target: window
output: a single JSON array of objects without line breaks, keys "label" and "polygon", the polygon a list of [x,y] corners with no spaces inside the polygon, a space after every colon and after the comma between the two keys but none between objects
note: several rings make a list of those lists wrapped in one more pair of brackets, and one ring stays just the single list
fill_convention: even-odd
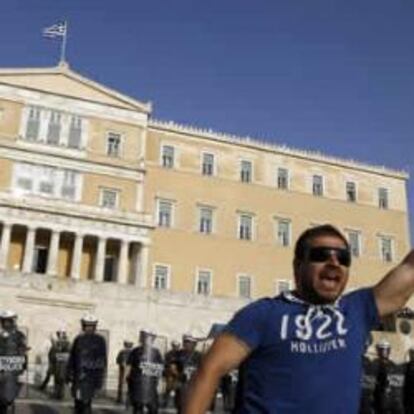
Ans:
[{"label": "window", "polygon": [[61,194],[62,198],[66,198],[72,200],[76,199],[76,193],[77,175],[75,171],[68,170],[64,170],[66,171],[63,171],[63,181],[61,190]]},{"label": "window", "polygon": [[113,132],[109,132],[107,136],[107,155],[113,157],[118,157],[120,156],[121,148],[121,134]]},{"label": "window", "polygon": [[199,212],[200,221],[199,222],[199,232],[204,234],[208,234],[212,233],[213,223],[213,209],[210,207],[200,207]]},{"label": "window", "polygon": [[79,200],[81,192],[81,175],[75,171],[41,165],[25,163],[15,163],[13,171],[13,189],[20,193],[20,192],[50,197],[54,197],[71,200]]},{"label": "window", "polygon": [[154,288],[157,290],[164,290],[168,289],[169,270],[168,266],[162,265],[156,265],[155,267],[154,284]]},{"label": "window", "polygon": [[70,122],[69,130],[68,145],[69,148],[80,148],[81,144],[82,128],[82,118],[78,116],[72,116]]},{"label": "window", "polygon": [[57,169],[52,167],[42,166],[37,167],[38,173],[38,193],[45,195],[53,195],[56,182],[56,177]]},{"label": "window", "polygon": [[240,170],[240,178],[241,182],[248,183],[250,183],[252,180],[252,163],[251,161],[243,160],[241,161]]},{"label": "window", "polygon": [[118,204],[119,190],[109,189],[106,188],[101,190],[101,197],[100,206],[104,208],[108,208],[113,209],[117,208]]},{"label": "window", "polygon": [[238,238],[241,240],[252,240],[252,234],[253,218],[251,215],[245,214],[241,214],[239,217],[239,225]]},{"label": "window", "polygon": [[202,158],[202,174],[205,175],[210,176],[214,175],[215,165],[215,159],[214,154],[208,153],[203,153]]},{"label": "window", "polygon": [[25,138],[28,140],[32,140],[33,141],[37,140],[39,136],[40,122],[40,112],[41,114],[40,108],[34,107],[30,107],[28,117],[25,134]]},{"label": "window", "polygon": [[379,208],[384,209],[388,209],[389,204],[388,201],[388,190],[385,188],[379,188],[378,191]]},{"label": "window", "polygon": [[175,150],[173,146],[167,145],[163,145],[162,148],[161,165],[165,168],[174,168],[174,164]]},{"label": "window", "polygon": [[197,294],[206,295],[210,295],[211,293],[211,272],[206,270],[200,270],[199,272],[198,270],[197,281],[196,290]]},{"label": "window", "polygon": [[346,181],[346,198],[348,202],[356,202],[356,186],[355,182],[348,181],[347,183]]},{"label": "window", "polygon": [[360,257],[361,253],[361,239],[360,232],[351,230],[347,232],[348,237],[348,241],[350,246],[351,253],[353,257]]},{"label": "window", "polygon": [[324,191],[323,186],[323,177],[320,175],[313,175],[312,180],[312,191],[313,195],[318,196],[323,196]]},{"label": "window", "polygon": [[277,279],[276,282],[276,294],[280,294],[284,292],[292,290],[291,289],[291,281],[286,279]]},{"label": "window", "polygon": [[288,178],[289,180],[288,170],[285,168],[278,168],[277,173],[277,188],[280,189],[288,189]]},{"label": "window", "polygon": [[381,260],[386,263],[394,261],[393,260],[393,242],[392,238],[388,237],[381,236],[380,239],[380,248]]},{"label": "window", "polygon": [[172,225],[172,203],[171,201],[163,200],[158,200],[158,225],[161,227],[171,227]]},{"label": "window", "polygon": [[291,224],[290,220],[286,219],[278,219],[277,222],[277,240],[279,245],[285,247],[290,245],[290,241],[291,237],[290,238],[291,228]]},{"label": "window", "polygon": [[59,112],[55,111],[51,111],[50,114],[49,122],[48,127],[47,138],[46,140],[48,144],[57,145],[59,144],[60,135],[61,131],[61,120],[62,114]]},{"label": "window", "polygon": [[246,275],[240,275],[238,278],[238,289],[239,297],[244,298],[250,299],[251,297],[251,277]]},{"label": "window", "polygon": [[19,177],[17,180],[17,188],[27,191],[31,191],[33,186],[33,182],[31,178],[29,177]]}]

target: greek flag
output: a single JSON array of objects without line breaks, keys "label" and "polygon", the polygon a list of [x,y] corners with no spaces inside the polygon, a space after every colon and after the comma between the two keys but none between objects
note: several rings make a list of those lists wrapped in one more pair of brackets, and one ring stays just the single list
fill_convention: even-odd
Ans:
[{"label": "greek flag", "polygon": [[63,37],[67,36],[66,35],[67,28],[66,26],[66,22],[60,22],[44,29],[43,30],[43,36],[50,38]]}]

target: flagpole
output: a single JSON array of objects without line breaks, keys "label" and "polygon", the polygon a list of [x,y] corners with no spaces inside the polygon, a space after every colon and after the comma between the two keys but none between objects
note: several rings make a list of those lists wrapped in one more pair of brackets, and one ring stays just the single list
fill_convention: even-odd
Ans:
[{"label": "flagpole", "polygon": [[65,21],[64,24],[64,34],[61,46],[61,52],[60,63],[66,63],[66,50],[67,32],[67,21]]}]

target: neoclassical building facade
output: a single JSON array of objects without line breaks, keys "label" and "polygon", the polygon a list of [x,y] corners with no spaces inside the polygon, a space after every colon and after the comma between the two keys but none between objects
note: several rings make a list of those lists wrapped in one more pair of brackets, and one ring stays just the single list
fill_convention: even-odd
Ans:
[{"label": "neoclassical building facade", "polygon": [[0,69],[0,296],[3,307],[16,308],[35,348],[41,354],[51,333],[63,324],[74,334],[78,329],[80,315],[86,311],[95,312],[108,339],[112,358],[125,338],[135,339],[139,328],[153,329],[173,339],[188,331],[198,336],[206,335],[212,322],[225,322],[235,310],[252,299],[273,295],[292,287],[292,249],[297,236],[309,226],[329,222],[341,229],[350,241],[354,260],[350,288],[374,283],[402,258],[410,247],[406,189],[407,173],[245,138],[217,133],[153,119],[151,105],[126,96],[80,75],[63,63],[54,68]]}]

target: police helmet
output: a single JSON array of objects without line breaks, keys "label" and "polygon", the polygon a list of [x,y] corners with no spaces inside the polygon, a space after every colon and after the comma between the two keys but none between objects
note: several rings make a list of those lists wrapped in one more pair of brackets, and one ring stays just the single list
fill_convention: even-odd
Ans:
[{"label": "police helmet", "polygon": [[171,346],[174,348],[178,348],[180,345],[179,341],[175,340],[174,339],[171,343]]},{"label": "police helmet", "polygon": [[91,314],[85,314],[81,319],[82,326],[83,325],[91,325],[96,326],[98,322],[98,321],[97,317]]},{"label": "police helmet", "polygon": [[17,313],[11,310],[5,310],[1,312],[0,313],[0,319],[2,320],[13,319],[17,319]]},{"label": "police helmet", "polygon": [[66,335],[66,331],[64,327],[61,327],[57,329],[56,334],[58,337],[63,336],[64,336]]},{"label": "police helmet", "polygon": [[387,340],[383,339],[376,344],[376,348],[380,350],[380,349],[387,350],[391,348],[391,345]]},{"label": "police helmet", "polygon": [[152,332],[148,330],[139,330],[139,338],[142,339],[150,338],[154,338],[156,337],[155,333]]},{"label": "police helmet", "polygon": [[182,340],[183,342],[187,342],[196,343],[197,341],[192,335],[187,333],[182,336]]}]

